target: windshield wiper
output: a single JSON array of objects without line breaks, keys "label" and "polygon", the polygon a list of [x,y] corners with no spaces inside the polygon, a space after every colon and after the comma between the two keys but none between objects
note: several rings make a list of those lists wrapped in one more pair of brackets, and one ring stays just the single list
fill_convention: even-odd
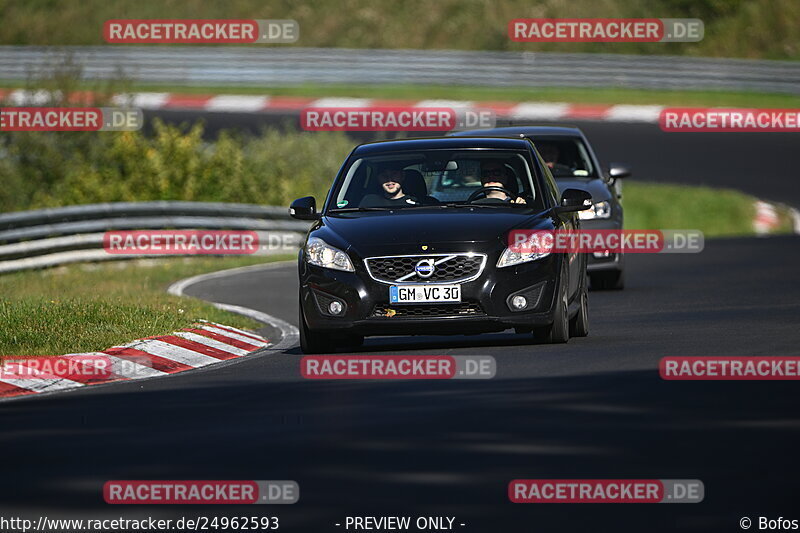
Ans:
[{"label": "windshield wiper", "polygon": [[447,204],[418,204],[416,205],[411,205],[400,207],[400,209],[411,209],[426,208],[430,208],[447,207]]},{"label": "windshield wiper", "polygon": [[335,213],[351,212],[372,211],[385,211],[395,209],[394,207],[352,207],[348,208],[338,208],[334,210],[330,210],[330,213],[334,214]]},{"label": "windshield wiper", "polygon": [[453,204],[442,204],[451,207],[463,208],[468,207],[488,207],[495,208],[499,207],[503,208],[510,207],[524,207],[529,208],[532,206],[525,204],[518,204],[508,202],[510,203],[475,203]]},{"label": "windshield wiper", "polygon": [[361,207],[341,208],[329,211],[332,213],[348,212],[371,211],[403,210],[424,208],[441,207],[445,207],[445,204],[419,204],[415,205],[410,204],[404,205],[380,207]]}]

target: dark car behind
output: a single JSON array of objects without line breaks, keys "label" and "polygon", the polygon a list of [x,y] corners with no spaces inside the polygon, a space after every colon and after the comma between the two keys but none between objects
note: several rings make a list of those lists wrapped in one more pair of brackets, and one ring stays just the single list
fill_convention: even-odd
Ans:
[{"label": "dark car behind", "polygon": [[[624,226],[624,211],[621,203],[622,189],[620,179],[629,176],[631,172],[622,164],[611,164],[610,169],[603,166],[583,132],[578,127],[556,126],[518,126],[458,132],[452,136],[469,136],[480,135],[518,138],[523,137],[533,141],[548,171],[553,175],[560,191],[572,188],[584,190],[591,194],[593,208],[580,213],[583,228],[595,230],[621,230]],[[625,267],[624,254],[598,251],[589,255],[588,269],[593,289],[622,289],[624,285],[624,273]]]}]

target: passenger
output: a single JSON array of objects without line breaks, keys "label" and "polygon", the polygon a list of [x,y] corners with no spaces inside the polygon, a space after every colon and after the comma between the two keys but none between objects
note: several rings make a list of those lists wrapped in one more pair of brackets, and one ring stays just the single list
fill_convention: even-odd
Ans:
[{"label": "passenger", "polygon": [[412,197],[404,193],[402,185],[405,179],[403,169],[399,167],[386,167],[379,171],[377,178],[382,190],[382,194],[369,194],[364,197],[360,203],[360,207],[400,207],[410,205],[419,205],[419,202]]},{"label": "passenger", "polygon": [[539,153],[546,164],[549,168],[553,169],[558,162],[560,152],[558,148],[555,144],[545,143],[540,143],[536,145],[536,147]]},{"label": "passenger", "polygon": [[[501,187],[507,190],[513,194],[517,189],[511,185],[513,179],[505,165],[498,161],[494,160],[488,160],[481,163],[481,183],[483,187]],[[487,191],[485,198],[490,199],[497,199],[505,202],[526,204],[526,200],[524,198],[517,196],[513,199],[507,194],[502,191],[494,191]]]},{"label": "passenger", "polygon": [[574,176],[573,172],[575,168],[561,162],[561,152],[556,143],[537,143],[536,146],[538,151],[548,168],[550,168],[552,175],[561,177],[568,176]]}]

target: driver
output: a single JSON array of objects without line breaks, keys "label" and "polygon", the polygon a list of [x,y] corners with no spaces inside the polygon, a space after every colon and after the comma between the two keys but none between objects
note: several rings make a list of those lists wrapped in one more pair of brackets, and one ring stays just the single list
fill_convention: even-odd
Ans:
[{"label": "driver", "polygon": [[391,166],[382,168],[378,173],[377,178],[378,182],[381,186],[381,194],[372,194],[366,195],[360,203],[360,207],[390,207],[410,205],[419,205],[419,202],[404,193],[402,186],[405,180],[405,176],[402,167],[394,167]]},{"label": "driver", "polygon": [[[481,181],[482,187],[500,187],[508,190],[512,179],[505,165],[501,162],[493,160],[488,160],[481,163]],[[525,199],[519,196],[513,199],[509,195],[502,191],[493,190],[486,193],[486,199],[497,199],[505,202],[526,204]]]}]

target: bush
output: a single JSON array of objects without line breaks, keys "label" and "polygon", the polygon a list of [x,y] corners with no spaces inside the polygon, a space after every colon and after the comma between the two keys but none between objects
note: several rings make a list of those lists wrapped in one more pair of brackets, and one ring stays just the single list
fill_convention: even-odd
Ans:
[{"label": "bush", "polygon": [[266,131],[259,137],[242,137],[223,132],[213,144],[203,140],[203,126],[198,123],[190,127],[168,125],[156,119],[152,136],[137,132],[32,132],[0,134],[0,173],[3,177],[3,186],[0,190],[0,212],[66,205],[102,202],[164,200],[213,201],[286,205],[296,197],[313,194],[319,198],[325,194],[337,171],[353,144],[344,134]]}]

